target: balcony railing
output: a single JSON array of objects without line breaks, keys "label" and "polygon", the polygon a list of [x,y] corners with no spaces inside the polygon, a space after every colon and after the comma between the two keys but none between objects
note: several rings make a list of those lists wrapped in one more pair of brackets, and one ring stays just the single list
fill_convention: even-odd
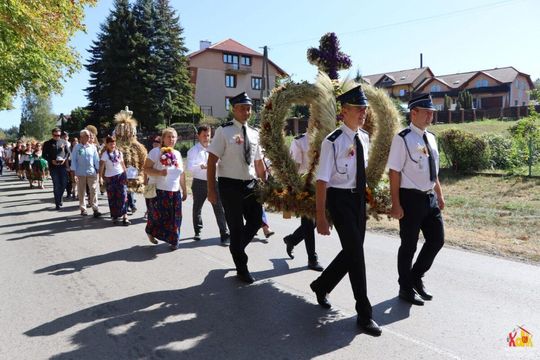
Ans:
[{"label": "balcony railing", "polygon": [[235,64],[228,63],[224,65],[226,70],[227,71],[235,73],[251,73],[252,71],[252,67],[250,66],[238,64],[234,63]]}]

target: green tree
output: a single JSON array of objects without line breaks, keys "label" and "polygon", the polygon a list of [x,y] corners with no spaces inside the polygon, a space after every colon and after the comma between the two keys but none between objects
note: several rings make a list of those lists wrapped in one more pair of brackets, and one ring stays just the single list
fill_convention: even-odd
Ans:
[{"label": "green tree", "polygon": [[77,107],[71,111],[68,121],[64,125],[64,130],[69,133],[77,132],[81,130],[85,127],[90,116],[90,112],[87,108],[81,107]]},{"label": "green tree", "polygon": [[51,111],[51,101],[49,96],[45,95],[29,93],[24,99],[22,107],[21,120],[19,131],[20,136],[34,137],[39,140],[45,140],[50,134],[56,123],[56,116]]},{"label": "green tree", "polygon": [[535,80],[534,85],[535,85],[533,89],[530,90],[530,99],[533,100],[534,100],[540,103],[540,78],[539,78]]},{"label": "green tree", "polygon": [[69,45],[69,41],[77,31],[83,30],[84,6],[96,4],[96,0],[42,0],[38,1],[18,0],[3,1],[0,6],[0,110],[10,107],[13,96],[22,88],[28,92],[48,94],[52,92],[59,92],[62,87],[62,80],[69,76],[79,68],[78,55],[73,48]]},{"label": "green tree", "polygon": [[459,92],[458,96],[456,109],[459,110],[459,109],[463,109],[467,110],[472,109],[473,105],[473,98],[470,92],[466,90]]},{"label": "green tree", "polygon": [[0,139],[5,140],[9,142],[14,142],[19,136],[19,128],[16,126],[12,126],[11,128],[7,129],[0,129],[4,135],[4,138],[0,138]]},{"label": "green tree", "polygon": [[447,95],[445,95],[444,98],[444,111],[446,111],[450,110],[452,102],[452,98]]}]

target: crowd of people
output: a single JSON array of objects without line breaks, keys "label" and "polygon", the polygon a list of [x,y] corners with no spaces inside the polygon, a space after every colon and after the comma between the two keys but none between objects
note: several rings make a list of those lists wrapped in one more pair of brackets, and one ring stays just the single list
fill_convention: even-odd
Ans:
[{"label": "crowd of people", "polygon": [[[42,144],[35,142],[18,142],[12,146],[4,146],[0,155],[6,165],[22,180],[27,179],[30,187],[43,188],[43,179],[52,178],[55,209],[62,209],[65,191],[68,197],[79,199],[80,216],[88,216],[87,209],[91,208],[96,219],[102,216],[97,199],[101,184],[105,188],[113,224],[129,225],[128,211],[136,211],[133,189],[139,188],[136,181],[141,175],[147,208],[145,233],[151,243],[167,242],[172,250],[178,249],[183,214],[182,203],[188,196],[185,169],[192,173],[193,219],[194,240],[200,241],[203,228],[202,206],[207,199],[211,203],[219,230],[222,245],[228,246],[240,281],[250,284],[256,280],[249,270],[246,248],[262,227],[266,237],[273,236],[263,206],[257,199],[255,189],[257,181],[265,181],[271,168],[260,145],[258,130],[246,124],[251,114],[252,101],[244,91],[229,100],[232,107],[233,119],[217,128],[213,137],[211,127],[200,125],[197,132],[198,142],[188,151],[186,168],[179,150],[174,149],[179,136],[174,128],[166,128],[153,141],[152,149],[146,154],[146,149],[133,153],[135,143],[122,143],[122,150],[117,147],[117,140],[123,133],[135,140],[136,127],[129,119],[119,124],[113,133],[101,145],[97,142],[96,131],[86,128],[70,142],[59,128],[53,129],[51,139]],[[368,296],[363,244],[366,230],[366,168],[368,164],[369,134],[362,130],[369,101],[359,86],[339,96],[343,124],[324,139],[320,151],[320,162],[316,179],[316,219],[302,218],[300,227],[284,238],[285,252],[294,259],[294,247],[304,240],[308,257],[308,268],[322,273],[310,286],[320,306],[327,309],[331,307],[327,296],[348,273],[356,304],[358,328],[371,335],[378,336],[383,332],[374,320]],[[433,118],[434,106],[428,95],[410,100],[411,124],[393,138],[388,161],[392,207],[390,215],[400,221],[401,246],[398,253],[399,297],[412,304],[422,305],[434,297],[424,286],[423,279],[444,243],[444,232],[441,211],[444,207],[444,199],[438,178],[439,156],[434,135],[426,131]],[[343,248],[325,270],[319,262],[315,247],[315,228],[320,235],[330,235],[329,213]],[[306,135],[300,135],[292,142],[291,155],[298,165],[299,174],[306,171],[309,146]],[[413,265],[420,230],[426,241]],[[127,107],[122,115],[130,117]]]}]

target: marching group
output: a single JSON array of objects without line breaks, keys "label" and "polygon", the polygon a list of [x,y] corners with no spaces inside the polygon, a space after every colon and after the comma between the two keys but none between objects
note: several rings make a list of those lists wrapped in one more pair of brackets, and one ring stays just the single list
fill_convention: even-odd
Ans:
[{"label": "marching group", "polygon": [[[207,199],[212,205],[223,245],[228,245],[240,281],[252,284],[255,280],[248,268],[247,246],[262,227],[267,238],[272,235],[262,206],[257,199],[255,189],[258,181],[267,179],[270,169],[264,158],[257,130],[247,125],[251,112],[252,102],[245,92],[230,99],[234,119],[217,128],[211,142],[211,128],[203,125],[198,128],[198,143],[189,150],[185,169],[180,152],[174,149],[178,136],[174,128],[166,128],[159,137],[155,137],[141,169],[144,175],[144,195],[147,207],[146,236],[154,245],[159,240],[167,242],[173,251],[179,245],[182,216],[182,203],[187,197],[185,170],[192,172],[193,220],[194,240],[200,240],[203,223],[200,210]],[[343,124],[325,138],[321,147],[316,186],[316,219],[302,218],[300,228],[284,238],[286,253],[294,259],[294,247],[304,240],[310,269],[322,272],[310,285],[320,306],[330,308],[328,295],[348,273],[356,304],[358,327],[368,334],[378,336],[383,332],[372,317],[372,308],[367,295],[367,285],[363,246],[366,228],[366,170],[369,148],[369,134],[362,129],[369,104],[362,88],[358,86],[336,98],[341,104]],[[439,158],[435,136],[426,130],[433,118],[434,107],[428,95],[412,99],[409,103],[411,124],[393,138],[388,163],[392,204],[390,215],[399,220],[401,243],[398,254],[399,297],[412,304],[421,305],[434,297],[424,287],[423,278],[444,243],[444,232],[441,211],[444,207],[444,199],[438,177]],[[105,185],[111,216],[115,224],[129,225],[128,210],[136,211],[134,194],[128,191],[127,181],[134,176],[126,165],[123,153],[117,149],[115,137],[109,135],[101,146],[97,143],[95,134],[86,128],[70,144],[60,129],[53,129],[52,139],[42,144],[17,144],[11,147],[4,145],[1,158],[22,179],[27,178],[32,188],[35,180],[42,189],[45,176],[52,177],[56,210],[61,208],[64,190],[73,198],[77,192],[82,217],[87,215],[87,206],[92,208],[94,217],[100,217],[97,196],[100,185]],[[330,235],[328,213],[338,234],[342,249],[325,270],[320,264],[315,251],[315,228],[320,235]],[[295,137],[291,147],[291,155],[298,164],[298,172],[305,172],[309,144],[305,135]],[[413,265],[420,230],[426,241]]]}]

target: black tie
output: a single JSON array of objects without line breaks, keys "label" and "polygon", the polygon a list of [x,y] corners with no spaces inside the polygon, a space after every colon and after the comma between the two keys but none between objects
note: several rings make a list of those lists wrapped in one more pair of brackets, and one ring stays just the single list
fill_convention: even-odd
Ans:
[{"label": "black tie", "polygon": [[250,165],[251,161],[251,151],[249,141],[247,134],[246,126],[244,124],[242,127],[244,142],[244,157],[247,164],[248,165]]},{"label": "black tie", "polygon": [[429,167],[430,177],[430,181],[435,181],[436,177],[436,171],[435,162],[432,154],[432,150],[430,146],[427,138],[426,133],[423,134],[423,138],[428,154]]},{"label": "black tie", "polygon": [[356,176],[356,191],[361,192],[365,191],[366,184],[365,163],[363,149],[362,145],[359,138],[358,134],[355,135],[356,155],[356,163],[357,167]]}]

